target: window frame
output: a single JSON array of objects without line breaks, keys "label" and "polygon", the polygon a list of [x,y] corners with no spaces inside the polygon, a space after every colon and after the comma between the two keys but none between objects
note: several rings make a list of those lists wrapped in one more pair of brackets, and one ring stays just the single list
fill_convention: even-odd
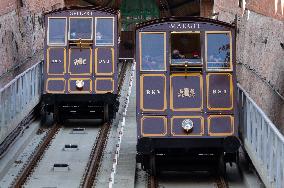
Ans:
[{"label": "window frame", "polygon": [[190,33],[199,34],[200,40],[200,64],[203,64],[202,50],[202,46],[201,31],[172,31],[171,33],[170,31],[169,43],[170,53],[170,57],[169,59],[170,65],[177,66],[184,66],[184,64],[172,64],[172,51],[171,36],[173,34],[185,34]]},{"label": "window frame", "polygon": [[[47,37],[47,45],[50,46],[67,46],[67,17],[48,17],[48,22]],[[50,19],[65,19],[65,36],[64,34],[65,38],[64,43],[50,43]]]},{"label": "window frame", "polygon": [[[231,31],[205,31],[205,61],[206,71],[211,72],[220,72],[233,71],[233,62],[232,64],[233,58],[233,54],[232,49],[233,51],[232,46],[233,48],[232,41],[232,35]],[[207,35],[210,34],[229,34],[230,44],[230,60],[229,64],[230,66],[229,68],[219,69],[221,68],[217,68],[211,69],[213,68],[208,68],[208,61],[207,56],[208,42]]]},{"label": "window frame", "polygon": [[93,30],[93,17],[69,17],[69,21],[68,36],[68,40],[71,41],[69,40],[74,41],[78,41],[81,39],[71,39],[70,35],[71,19],[90,19],[92,20],[91,23],[91,38],[89,39],[83,39],[82,37],[81,41],[89,41],[93,40],[94,37],[93,36],[94,28]]},{"label": "window frame", "polygon": [[[115,30],[114,25],[115,27],[114,22],[115,20],[114,19],[116,18],[112,17],[95,17],[95,38],[94,36],[95,42],[95,46],[114,46],[114,36],[115,38],[114,33],[114,28]],[[97,20],[99,19],[112,19],[112,37],[113,35],[112,40],[112,44],[97,44],[96,38],[97,28]]]},{"label": "window frame", "polygon": [[[166,36],[167,32],[158,32],[160,31],[154,32],[150,32],[144,31],[146,32],[139,32],[139,55],[140,67],[140,71],[146,71],[153,72],[166,71],[167,69],[166,63],[167,61],[166,57],[167,57],[166,53],[167,53],[166,49],[166,45],[167,41],[166,42],[167,37]],[[164,69],[156,70],[146,70],[142,69],[142,34],[163,34],[164,38]]]}]

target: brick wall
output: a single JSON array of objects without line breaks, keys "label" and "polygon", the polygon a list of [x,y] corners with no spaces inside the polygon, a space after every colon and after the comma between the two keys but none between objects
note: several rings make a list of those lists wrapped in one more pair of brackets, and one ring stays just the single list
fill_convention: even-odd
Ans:
[{"label": "brick wall", "polygon": [[260,14],[274,18],[282,20],[284,20],[284,0],[246,0],[246,8]]},{"label": "brick wall", "polygon": [[200,3],[200,16],[203,17],[211,17],[213,13],[213,10],[214,0],[201,0]]},{"label": "brick wall", "polygon": [[9,12],[15,9],[16,7],[16,0],[1,0],[0,9],[0,16]]},{"label": "brick wall", "polygon": [[284,43],[284,28],[283,15],[279,14],[280,9],[278,8],[276,13],[274,0],[247,0],[245,6],[246,7],[239,7],[239,2],[232,0],[215,0],[214,5],[214,12],[219,12],[218,19],[227,22],[233,22],[237,14],[238,19],[237,24],[238,29],[237,42],[237,68],[238,80],[243,87],[248,91],[251,96],[256,102],[266,113],[284,134],[284,100],[279,96],[284,96],[284,50],[280,43]]}]

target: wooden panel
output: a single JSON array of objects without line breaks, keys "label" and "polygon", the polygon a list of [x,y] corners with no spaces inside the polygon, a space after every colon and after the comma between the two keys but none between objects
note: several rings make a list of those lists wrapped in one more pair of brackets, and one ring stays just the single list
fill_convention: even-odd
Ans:
[{"label": "wooden panel", "polygon": [[145,136],[143,137],[152,136],[165,136],[167,133],[167,121],[166,117],[160,116],[143,116],[141,119],[141,135]]},{"label": "wooden panel", "polygon": [[165,111],[167,105],[166,98],[166,79],[165,75],[161,74],[144,74],[140,76],[140,100],[141,110],[144,111]]}]

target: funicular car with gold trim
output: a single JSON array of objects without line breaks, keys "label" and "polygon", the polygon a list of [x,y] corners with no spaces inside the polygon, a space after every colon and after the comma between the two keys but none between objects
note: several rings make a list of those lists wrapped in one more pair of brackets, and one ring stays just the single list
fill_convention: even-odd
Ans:
[{"label": "funicular car with gold trim", "polygon": [[55,10],[46,14],[45,19],[46,29],[44,65],[44,89],[43,101],[46,112],[53,112],[57,122],[69,118],[98,118],[102,117],[106,120],[112,119],[118,107],[117,94],[117,78],[118,42],[119,33],[118,30],[119,17],[118,11],[109,8],[81,7],[73,7]]},{"label": "funicular car with gold trim", "polygon": [[225,170],[225,162],[233,162],[237,160],[238,149],[240,145],[238,138],[238,130],[236,98],[236,67],[235,63],[236,55],[235,38],[236,34],[234,25],[215,20],[197,17],[182,17],[180,18],[166,18],[154,20],[139,24],[136,29],[137,95],[137,159],[145,170],[154,173],[165,168],[197,169],[201,166],[195,167],[196,160],[204,161],[204,166],[210,166],[207,161],[214,161],[213,169]]}]

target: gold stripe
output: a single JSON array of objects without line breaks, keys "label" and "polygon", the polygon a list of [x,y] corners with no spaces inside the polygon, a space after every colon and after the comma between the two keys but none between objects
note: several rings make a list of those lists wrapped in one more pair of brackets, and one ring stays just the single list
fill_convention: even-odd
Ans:
[{"label": "gold stripe", "polygon": [[[95,81],[95,92],[99,94],[103,94],[108,92],[113,93],[114,89],[114,80],[111,78],[96,78]],[[112,83],[112,89],[110,90],[97,90],[97,81],[100,80],[110,80]]]},{"label": "gold stripe", "polygon": [[[92,80],[89,78],[70,78],[68,81],[68,91],[71,93],[79,93],[77,94],[84,93],[91,93],[92,91]],[[76,91],[78,90],[75,91],[71,90],[71,87],[70,82],[73,80],[89,80],[89,91]]]},{"label": "gold stripe", "polygon": [[99,48],[96,48],[95,51],[95,71],[96,75],[99,75],[110,76],[114,74],[114,49],[112,48],[107,48],[105,49],[110,49],[112,53],[111,52],[112,56],[111,60],[112,62],[112,72],[108,73],[100,73],[96,70],[98,70],[98,64],[97,66],[98,62],[97,63],[98,59],[98,54],[97,56]]},{"label": "gold stripe", "polygon": [[[140,109],[144,111],[165,111],[167,106],[166,93],[166,76],[163,74],[142,74],[140,77],[140,107],[141,105]],[[144,106],[144,77],[148,77],[146,76],[151,77],[163,77],[164,79],[164,106],[163,108],[159,110],[160,109],[145,109]]]},{"label": "gold stripe", "polygon": [[[232,110],[234,106],[233,101],[233,85],[232,74],[228,73],[209,73],[206,75],[206,79],[207,95],[207,108],[210,110]],[[209,79],[210,75],[228,75],[230,78],[230,96],[231,106],[228,108],[214,108],[210,107],[209,100]]]},{"label": "gold stripe", "polygon": [[64,61],[63,59],[64,63],[63,61],[64,65],[64,70],[62,74],[57,74],[49,73],[49,62],[50,64],[49,59],[49,53],[50,49],[55,48],[63,49],[61,48],[63,47],[48,47],[47,52],[47,74],[50,75],[64,75],[66,72],[66,48],[62,48],[64,49]]},{"label": "gold stripe", "polygon": [[[48,93],[61,94],[65,92],[65,90],[66,80],[63,78],[48,78],[46,81],[46,90]],[[64,81],[64,89],[60,91],[50,90],[48,89],[48,85],[50,80],[55,81]]]},{"label": "gold stripe", "polygon": [[[234,117],[230,115],[210,115],[208,118],[208,135],[211,136],[230,136],[234,134]],[[212,118],[216,118],[217,117],[222,117],[220,118],[229,117],[231,121],[231,132],[229,133],[214,133],[210,131],[211,125],[211,120]]]},{"label": "gold stripe", "polygon": [[[171,121],[171,135],[174,136],[185,136],[189,137],[196,136],[203,136],[205,132],[204,129],[205,131],[204,126],[204,118],[200,116],[172,116]],[[192,118],[195,119],[199,118],[200,120],[200,128],[201,132],[198,134],[190,134],[192,133],[186,134],[175,134],[173,131],[173,120],[176,119],[184,119],[186,118],[190,118],[188,119]]]},{"label": "gold stripe", "polygon": [[79,74],[75,73],[75,74],[70,71],[71,59],[71,55],[72,49],[80,49],[78,48],[69,48],[69,60],[68,69],[68,73],[71,75],[75,75],[79,76],[90,75],[92,74],[92,50],[89,46],[89,48],[82,48],[85,49],[90,49],[90,66],[89,64],[90,68],[90,72],[89,73],[85,73]]},{"label": "gold stripe", "polygon": [[[167,118],[166,118],[163,116],[143,116],[141,119],[141,134],[143,137],[147,137],[162,136],[166,136],[167,132]],[[145,119],[147,118],[162,118],[164,121],[164,128],[165,132],[161,134],[144,134],[143,126],[144,120]]]},{"label": "gold stripe", "polygon": [[[170,76],[170,109],[174,111],[201,111],[203,108],[203,79],[201,74],[197,73],[176,73],[171,75]],[[173,91],[172,78],[175,77],[180,77],[183,76],[189,76],[193,77],[198,76],[200,79],[200,88],[201,100],[201,104],[200,108],[174,108],[173,99]]]}]

